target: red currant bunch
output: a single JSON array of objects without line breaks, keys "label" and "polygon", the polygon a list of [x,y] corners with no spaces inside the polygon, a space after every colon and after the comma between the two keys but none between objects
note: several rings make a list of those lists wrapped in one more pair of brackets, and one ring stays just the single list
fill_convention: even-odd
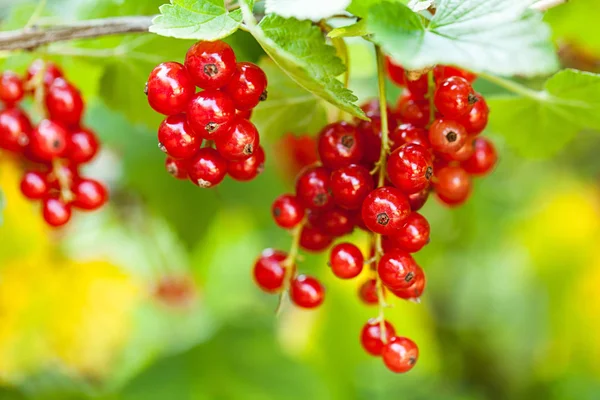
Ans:
[{"label": "red currant bunch", "polygon": [[[99,142],[94,132],[81,124],[85,105],[79,90],[65,78],[60,68],[53,63],[36,60],[29,67],[24,78],[10,71],[5,71],[0,77],[0,100],[4,106],[0,114],[0,149],[5,150],[21,160],[25,168],[25,172],[21,182],[21,191],[26,198],[42,201],[42,212],[44,220],[51,226],[56,227],[66,224],[71,218],[72,208],[88,211],[100,208],[108,200],[108,193],[103,183],[80,175],[80,168],[94,158],[99,148]],[[26,96],[32,96],[42,114],[35,124],[30,117],[19,105]]]},{"label": "red currant bunch", "polygon": [[[166,115],[158,130],[159,148],[167,154],[165,166],[168,172],[178,179],[189,179],[196,185],[206,188],[218,185],[228,175],[239,182],[253,180],[263,169],[265,154],[259,142],[259,134],[255,126],[249,121],[253,108],[266,98],[267,77],[257,65],[246,62],[237,62],[233,49],[223,41],[201,41],[194,44],[187,52],[184,63],[172,62],[161,63],[153,69],[147,81],[145,90],[150,106],[159,113]],[[203,89],[196,93],[196,87]]]}]

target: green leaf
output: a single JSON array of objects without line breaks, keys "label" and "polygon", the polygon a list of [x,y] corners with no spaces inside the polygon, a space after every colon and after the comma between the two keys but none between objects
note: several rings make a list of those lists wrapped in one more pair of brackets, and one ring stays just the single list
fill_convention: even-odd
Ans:
[{"label": "green leaf", "polygon": [[[374,5],[380,3],[380,0],[353,0],[348,8],[349,12],[357,16],[366,17],[368,12],[369,8]],[[397,3],[406,4],[407,0],[390,0]]]},{"label": "green leaf", "polygon": [[561,71],[550,78],[544,86],[544,91],[534,92],[529,96],[492,98],[488,101],[491,112],[490,126],[492,130],[504,136],[509,144],[515,148],[519,153],[525,156],[538,158],[550,156],[562,148],[580,131],[585,129],[600,130],[600,75],[570,69]]},{"label": "green leaf", "polygon": [[532,76],[554,72],[558,66],[554,48],[550,39],[550,30],[542,20],[540,14],[529,9],[531,1],[527,0],[440,0],[437,5],[436,13],[426,25],[423,17],[402,4],[386,2],[378,3],[369,9],[367,20],[368,31],[373,34],[372,39],[397,61],[409,69],[419,69],[438,64],[456,65],[477,72],[486,72],[498,75],[509,76],[513,75]]},{"label": "green leaf", "polygon": [[544,19],[550,24],[555,40],[579,46],[596,53],[600,52],[600,38],[597,21],[598,21],[598,13],[589,11],[595,9],[598,4],[596,0],[577,0],[551,9],[545,14]]},{"label": "green leaf", "polygon": [[230,12],[227,11],[223,0],[171,0],[171,4],[165,4],[160,7],[161,14],[154,18],[153,25],[148,29],[152,32],[164,36],[186,39],[215,40],[229,36],[238,29],[242,21],[242,14],[240,9]]},{"label": "green leaf", "polygon": [[356,23],[342,27],[336,28],[329,32],[328,37],[332,38],[341,37],[349,37],[364,36],[368,34],[366,24],[366,20],[362,19]]}]

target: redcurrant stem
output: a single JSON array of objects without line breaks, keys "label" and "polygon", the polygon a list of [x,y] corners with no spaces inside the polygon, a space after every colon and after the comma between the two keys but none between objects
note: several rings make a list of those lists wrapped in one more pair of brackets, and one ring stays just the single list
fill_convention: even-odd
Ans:
[{"label": "redcurrant stem", "polygon": [[74,199],[74,195],[70,189],[70,182],[68,181],[68,177],[64,176],[62,167],[62,163],[59,159],[55,158],[52,162],[52,171],[54,175],[58,181],[60,190],[60,196],[62,200],[66,203],[70,203]]},{"label": "redcurrant stem", "polygon": [[292,236],[292,242],[287,257],[282,263],[285,270],[284,282],[284,286],[280,294],[276,311],[276,315],[279,315],[282,309],[284,296],[288,293],[294,274],[296,262],[299,256],[300,240],[302,230],[307,221],[307,217],[305,217],[297,226],[293,228],[291,232]]},{"label": "redcurrant stem", "polygon": [[430,112],[429,125],[434,121],[435,115],[435,105],[434,101],[435,85],[434,73],[433,70],[432,70],[427,73],[428,75],[428,97],[430,109]]}]

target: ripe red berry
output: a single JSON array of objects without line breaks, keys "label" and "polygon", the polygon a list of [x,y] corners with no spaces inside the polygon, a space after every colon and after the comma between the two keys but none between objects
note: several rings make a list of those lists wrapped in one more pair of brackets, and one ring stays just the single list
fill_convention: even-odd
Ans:
[{"label": "ripe red berry", "polygon": [[408,195],[408,198],[410,205],[412,211],[417,211],[421,209],[427,201],[430,192],[430,188],[426,188],[419,192]]},{"label": "ripe red berry", "polygon": [[345,279],[353,278],[359,275],[363,269],[364,257],[362,253],[355,244],[347,243],[340,243],[333,247],[330,254],[329,264],[333,272],[338,278]]},{"label": "ripe red berry", "polygon": [[49,185],[47,179],[47,174],[36,171],[30,171],[25,173],[21,181],[20,188],[22,193],[26,198],[33,199],[40,199],[47,195],[49,189]]},{"label": "ripe red berry", "polygon": [[393,336],[383,347],[381,354],[384,362],[388,369],[397,373],[405,373],[412,369],[417,362],[419,353],[417,346],[413,341],[405,337],[399,337]]},{"label": "ripe red berry", "polygon": [[458,151],[465,143],[467,139],[467,134],[463,126],[455,121],[447,119],[436,119],[429,129],[429,140],[433,150],[443,153],[453,153]]},{"label": "ripe red berry", "polygon": [[293,303],[302,308],[315,308],[322,304],[324,297],[324,288],[318,280],[312,277],[304,275],[300,275],[293,279],[290,288],[290,297]]},{"label": "ripe red berry", "polygon": [[[375,117],[380,118],[381,114],[381,108],[380,110],[379,100],[376,98],[372,98],[366,102],[361,105],[361,108],[367,117],[371,118]],[[389,106],[386,107],[388,118],[388,124],[397,124],[394,117],[392,111]],[[361,122],[364,120],[355,119],[356,122]]]},{"label": "ripe red berry", "polygon": [[379,261],[377,269],[378,274],[382,282],[389,288],[393,290],[398,289],[404,289],[410,287],[414,279],[417,266],[416,262],[409,253],[398,249],[395,249],[384,254]]},{"label": "ripe red berry", "polygon": [[273,203],[271,208],[273,217],[277,225],[283,228],[288,229],[295,227],[299,223],[301,222],[305,214],[305,209],[296,197],[290,194],[285,194],[278,197]]},{"label": "ripe red berry", "polygon": [[47,197],[43,200],[42,207],[42,212],[44,220],[51,226],[54,227],[62,226],[68,222],[71,216],[71,207],[69,204],[65,204],[63,201],[56,197]]},{"label": "ripe red berry", "polygon": [[235,114],[236,117],[244,118],[245,119],[250,120],[253,113],[253,109],[245,110],[240,110],[236,109]]},{"label": "ripe red berry", "polygon": [[386,170],[388,177],[393,184],[405,194],[409,194],[418,192],[428,187],[430,179],[433,175],[433,161],[430,153],[428,149],[420,145],[412,143],[408,143],[403,145],[392,152],[388,158]]},{"label": "ripe red berry", "polygon": [[363,146],[363,153],[362,162],[369,166],[378,161],[380,157],[381,141],[381,120],[378,114],[370,117],[372,121],[360,121],[357,126],[357,130],[362,138]]},{"label": "ripe red berry", "polygon": [[354,126],[349,123],[343,121],[330,124],[324,127],[319,134],[318,145],[318,151],[322,162],[325,167],[333,169],[343,167],[360,162],[363,156],[364,142],[363,144],[362,136]]},{"label": "ripe red berry", "polygon": [[483,96],[479,93],[475,93],[475,95],[479,100],[474,104],[469,113],[460,118],[458,121],[465,129],[468,134],[473,136],[478,135],[484,130],[488,123],[489,109],[485,100]]},{"label": "ripe red berry", "polygon": [[49,161],[57,157],[61,157],[65,152],[67,148],[67,141],[68,135],[66,130],[59,124],[51,120],[44,119],[31,131],[29,139],[29,148],[34,156],[40,159],[40,160]]},{"label": "ripe red berry", "polygon": [[376,285],[377,283],[375,279],[370,279],[361,284],[359,291],[359,297],[365,304],[371,305],[378,304],[377,288]]},{"label": "ripe red berry", "polygon": [[188,104],[186,113],[188,118],[188,122],[193,131],[198,135],[203,138],[212,140],[219,133],[226,132],[235,116],[235,107],[228,95],[220,91],[214,90],[205,90],[194,95]]},{"label": "ripe red berry", "polygon": [[259,146],[259,134],[255,126],[248,120],[240,118],[235,118],[232,122],[229,129],[218,134],[215,139],[216,148],[224,158],[230,161],[239,161],[250,157]]},{"label": "ripe red berry", "polygon": [[408,90],[413,96],[416,99],[424,99],[427,94],[429,89],[429,85],[428,78],[427,74],[422,74],[419,78],[415,80],[411,80],[407,79],[406,82],[406,86]]},{"label": "ripe red berry", "polygon": [[440,200],[447,205],[454,206],[464,203],[468,198],[471,192],[472,186],[471,179],[468,173],[462,168],[458,166],[448,166],[435,171],[434,189]]},{"label": "ripe red berry", "polygon": [[391,187],[382,187],[374,190],[367,196],[363,203],[361,212],[363,221],[368,228],[373,232],[381,234],[391,234],[399,230],[410,213],[410,206],[407,197],[398,189]]},{"label": "ripe red berry", "polygon": [[17,108],[10,108],[5,110],[0,111],[0,148],[17,153],[21,153],[25,148],[29,142],[29,136],[31,129],[31,124],[29,119],[26,114]]},{"label": "ripe red berry", "polygon": [[20,101],[24,95],[23,81],[21,79],[18,75],[11,71],[4,71],[0,76],[0,99],[4,104],[9,106]]},{"label": "ripe red berry", "polygon": [[184,112],[196,89],[185,67],[181,64],[177,62],[167,62],[157,65],[150,74],[147,82],[145,91],[150,105],[155,111],[167,115],[172,115]]},{"label": "ripe red berry", "polygon": [[348,209],[353,210],[359,209],[367,195],[374,189],[374,183],[369,171],[365,167],[358,165],[351,165],[333,171],[330,177],[330,186],[332,195],[335,202],[338,206]]},{"label": "ripe red berry", "polygon": [[478,176],[484,175],[491,172],[497,161],[497,152],[492,142],[485,138],[477,137],[473,143],[474,151],[470,158],[465,161],[461,164],[464,170],[470,174]]},{"label": "ripe red berry", "polygon": [[425,245],[429,243],[430,235],[430,226],[426,218],[417,212],[412,212],[407,219],[404,225],[398,233],[394,234],[391,238],[399,248],[410,253],[415,253],[422,249]]},{"label": "ripe red berry", "polygon": [[439,84],[435,92],[434,99],[434,103],[437,109],[445,117],[455,119],[460,118],[468,114],[473,106],[478,100],[469,82],[463,78],[455,76],[446,79]]},{"label": "ripe red berry", "polygon": [[455,67],[449,66],[439,65],[434,68],[434,77],[436,82],[441,82],[448,78],[453,76],[457,76],[466,79],[469,83],[473,83],[476,79],[477,75],[468,71],[464,70]]},{"label": "ripe red berry", "polygon": [[188,165],[188,160],[178,160],[167,156],[165,162],[165,168],[169,174],[173,176],[174,178],[183,180],[188,178],[188,171],[187,173]]},{"label": "ripe red berry", "polygon": [[319,222],[318,226],[322,229],[325,234],[335,237],[343,236],[352,232],[355,224],[356,217],[350,211],[337,207],[323,211],[319,216]]},{"label": "ripe red berry", "polygon": [[425,275],[421,267],[417,266],[414,273],[414,277],[411,284],[408,288],[398,289],[389,289],[393,294],[398,297],[407,300],[418,300],[422,295],[425,288],[426,282]]},{"label": "ripe red berry", "polygon": [[286,252],[270,249],[265,249],[255,263],[253,271],[254,279],[258,286],[263,290],[267,292],[278,292],[283,286],[285,275],[285,269],[283,262],[287,256]]},{"label": "ripe red berry", "polygon": [[303,227],[300,238],[300,246],[304,249],[308,251],[315,252],[319,252],[324,250],[330,246],[333,240],[331,236],[326,234],[320,227],[312,226],[306,226]]},{"label": "ripe red berry", "polygon": [[215,149],[206,147],[199,150],[194,157],[189,160],[188,167],[188,176],[193,183],[203,188],[208,188],[219,184],[224,178],[227,172],[227,162]]},{"label": "ripe red berry", "polygon": [[241,62],[237,64],[235,72],[223,90],[229,94],[237,110],[250,110],[257,106],[261,100],[266,100],[267,96],[266,87],[267,89],[267,78],[263,70],[256,65],[248,62]]},{"label": "ripe red berry", "polygon": [[80,127],[71,132],[71,134],[68,139],[66,154],[66,156],[72,163],[77,164],[85,163],[93,159],[97,152],[98,152],[99,144],[95,134],[91,130]]},{"label": "ripe red berry", "polygon": [[397,111],[399,119],[404,123],[409,123],[417,127],[425,127],[429,123],[430,117],[430,105],[428,100],[417,100],[409,93],[405,93],[399,98],[397,106]]},{"label": "ripe red berry", "polygon": [[396,149],[404,144],[411,143],[417,144],[427,148],[429,147],[428,132],[426,129],[417,127],[411,124],[400,124],[395,130],[391,131],[389,137],[393,144],[392,146],[392,150]]},{"label": "ripe red berry", "polygon": [[84,210],[94,210],[99,208],[108,200],[108,193],[105,187],[98,181],[91,179],[83,179],[73,184],[72,190],[74,197],[72,205],[77,208]]},{"label": "ripe red berry", "polygon": [[228,174],[234,179],[240,181],[249,181],[253,179],[264,170],[265,157],[265,153],[262,147],[259,146],[250,157],[240,161],[228,161]]},{"label": "ripe red berry", "polygon": [[192,157],[198,150],[202,143],[202,139],[197,137],[193,131],[189,127],[185,114],[178,114],[169,116],[163,120],[158,130],[158,140],[161,147],[170,157],[180,159],[186,159]]},{"label": "ripe red berry", "polygon": [[380,321],[374,319],[370,319],[363,328],[361,334],[361,343],[364,349],[370,354],[374,356],[379,356],[381,355],[384,344],[382,340],[382,335],[384,340],[389,341],[395,334],[395,329],[388,321],[384,321],[383,325],[384,327],[384,334],[382,334]]},{"label": "ripe red berry", "polygon": [[471,157],[474,153],[474,149],[473,140],[469,136],[465,143],[458,151],[451,153],[439,153],[440,158],[442,158],[449,162],[452,161],[458,161],[460,162],[465,161]]},{"label": "ripe red berry", "polygon": [[59,67],[55,64],[51,62],[47,62],[40,59],[36,59],[28,68],[26,74],[26,78],[25,80],[29,83],[31,83],[33,78],[38,79],[37,74],[44,70],[43,84],[48,87],[57,79],[63,77],[63,73]]},{"label": "ripe red berry", "polygon": [[236,70],[236,58],[233,49],[225,42],[218,40],[213,42],[203,41],[196,42],[186,53],[184,64],[195,85],[203,89],[215,89],[223,87],[230,81]]},{"label": "ripe red berry", "polygon": [[79,90],[62,78],[56,78],[49,87],[46,93],[45,102],[50,119],[64,124],[68,126],[79,124],[83,113],[84,103]]},{"label": "ripe red berry", "polygon": [[400,65],[396,64],[388,55],[386,58],[386,67],[389,78],[398,86],[404,86],[406,83],[406,79],[405,72],[404,68]]},{"label": "ripe red berry", "polygon": [[298,178],[296,184],[296,194],[298,198],[305,207],[311,209],[325,209],[333,206],[333,201],[330,192],[330,174],[329,170],[323,167],[309,167],[304,170]]}]

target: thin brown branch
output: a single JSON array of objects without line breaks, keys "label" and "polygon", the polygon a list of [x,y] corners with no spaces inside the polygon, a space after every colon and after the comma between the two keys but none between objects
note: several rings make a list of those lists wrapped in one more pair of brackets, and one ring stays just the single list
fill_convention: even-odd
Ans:
[{"label": "thin brown branch", "polygon": [[130,33],[148,32],[153,16],[130,16],[126,17],[119,17],[79,21],[71,24],[42,28],[34,26],[26,29],[11,31],[0,32],[0,50],[34,49],[40,46],[50,43],[69,40],[87,38],[92,38],[110,35]]}]

